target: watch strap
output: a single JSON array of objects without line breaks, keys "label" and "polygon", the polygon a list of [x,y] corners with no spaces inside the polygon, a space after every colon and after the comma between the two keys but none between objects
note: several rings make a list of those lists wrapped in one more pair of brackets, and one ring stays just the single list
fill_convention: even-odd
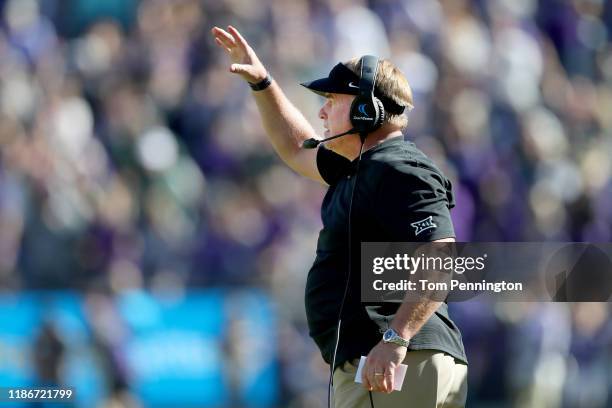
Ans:
[{"label": "watch strap", "polygon": [[385,336],[383,334],[383,342],[387,343],[391,343],[405,347],[409,348],[410,341],[409,339],[405,339],[400,336],[396,331],[392,329],[388,329],[385,333],[386,334],[386,332],[390,332],[391,335],[389,340],[385,340]]},{"label": "watch strap", "polygon": [[272,81],[272,78],[270,74],[266,74],[268,75],[261,81],[257,83],[253,83],[249,82],[248,83],[250,87],[253,91],[259,91],[263,90],[267,88],[271,85]]}]

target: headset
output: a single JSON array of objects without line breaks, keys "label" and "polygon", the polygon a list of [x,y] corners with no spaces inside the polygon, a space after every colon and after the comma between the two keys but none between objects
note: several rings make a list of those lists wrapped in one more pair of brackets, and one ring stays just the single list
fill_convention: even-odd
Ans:
[{"label": "headset", "polygon": [[[360,58],[361,66],[359,86],[359,93],[353,101],[349,112],[349,116],[352,127],[348,131],[323,139],[310,138],[302,142],[302,148],[309,149],[314,149],[319,145],[340,137],[352,134],[359,133],[362,141],[362,148],[366,135],[381,127],[385,119],[386,114],[384,106],[381,100],[374,95],[375,83],[377,75],[379,59],[375,56],[367,55]],[[400,113],[404,110],[402,107]]]},{"label": "headset", "polygon": [[[333,383],[333,375],[340,336],[343,310],[350,285],[350,280],[352,265],[352,228],[351,230],[353,199],[358,179],[360,164],[366,137],[370,133],[381,127],[385,118],[385,110],[381,100],[374,95],[375,83],[377,76],[379,59],[371,55],[366,55],[361,58],[361,70],[359,84],[359,93],[352,103],[349,114],[354,133],[359,133],[361,140],[361,144],[350,198],[348,216],[348,267],[345,288],[338,315],[336,339],[330,371],[330,376],[328,384],[328,408],[332,408],[331,406]],[[370,406],[374,408],[372,393],[369,391]]]},{"label": "headset", "polygon": [[381,127],[385,118],[385,110],[383,104],[380,99],[374,96],[375,83],[377,76],[379,59],[371,55],[366,55],[361,58],[361,71],[359,83],[359,95],[357,95],[352,103],[350,110],[350,120],[355,133],[359,133],[364,141],[367,134],[372,132]]}]

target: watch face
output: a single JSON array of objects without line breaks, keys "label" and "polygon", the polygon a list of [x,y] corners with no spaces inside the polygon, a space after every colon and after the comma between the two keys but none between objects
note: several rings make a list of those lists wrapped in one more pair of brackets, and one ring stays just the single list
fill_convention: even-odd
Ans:
[{"label": "watch face", "polygon": [[387,330],[384,334],[383,336],[383,340],[386,341],[388,341],[392,339],[394,334],[395,333],[391,330]]}]

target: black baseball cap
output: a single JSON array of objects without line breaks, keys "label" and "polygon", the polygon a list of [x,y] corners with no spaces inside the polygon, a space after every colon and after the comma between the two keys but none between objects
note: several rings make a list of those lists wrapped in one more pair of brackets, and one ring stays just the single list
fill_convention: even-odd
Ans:
[{"label": "black baseball cap", "polygon": [[[301,83],[301,85],[318,94],[324,96],[331,93],[357,95],[360,93],[359,82],[360,77],[342,63],[337,63],[332,69],[327,77],[307,82]],[[381,94],[379,90],[375,87],[374,95],[381,100],[386,111],[392,114],[400,114],[404,112],[405,107],[398,104],[387,96]]]}]

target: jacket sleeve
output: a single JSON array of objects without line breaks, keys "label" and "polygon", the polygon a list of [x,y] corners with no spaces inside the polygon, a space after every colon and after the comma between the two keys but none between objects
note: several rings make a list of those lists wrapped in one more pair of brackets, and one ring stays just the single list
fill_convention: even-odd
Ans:
[{"label": "jacket sleeve", "polygon": [[435,169],[409,164],[403,164],[398,166],[388,166],[382,174],[376,201],[376,218],[381,228],[385,231],[392,241],[402,242],[431,241],[455,236],[450,210],[454,205],[451,182]]}]

